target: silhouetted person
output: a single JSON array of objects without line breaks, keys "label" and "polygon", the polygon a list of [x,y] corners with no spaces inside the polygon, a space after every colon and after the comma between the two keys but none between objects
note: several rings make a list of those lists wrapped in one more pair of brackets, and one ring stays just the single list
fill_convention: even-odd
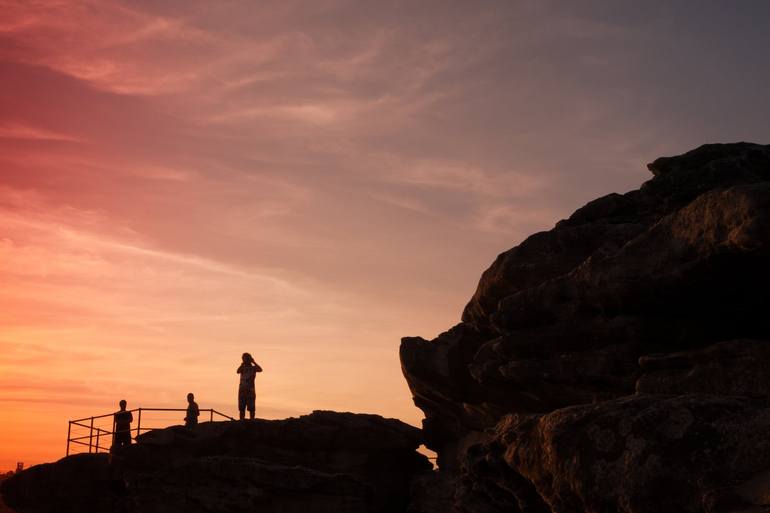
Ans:
[{"label": "silhouetted person", "polygon": [[188,393],[187,396],[188,405],[186,413],[185,422],[186,427],[193,427],[198,424],[199,408],[197,404],[194,400],[194,393]]},{"label": "silhouetted person", "polygon": [[112,450],[131,444],[131,428],[130,426],[133,420],[132,412],[126,410],[127,403],[126,400],[121,400],[119,404],[120,406],[120,410],[114,414],[114,419],[115,429]]},{"label": "silhouetted person", "polygon": [[238,396],[238,408],[241,421],[245,418],[245,409],[249,410],[250,419],[254,420],[255,412],[255,376],[257,372],[262,372],[262,368],[257,364],[249,353],[243,353],[242,358],[242,364],[238,367],[237,372],[240,376],[240,380]]}]

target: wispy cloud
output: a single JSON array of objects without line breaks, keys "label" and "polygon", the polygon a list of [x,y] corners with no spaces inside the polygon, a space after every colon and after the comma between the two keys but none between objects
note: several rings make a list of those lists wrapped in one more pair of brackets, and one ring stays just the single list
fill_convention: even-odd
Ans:
[{"label": "wispy cloud", "polygon": [[475,229],[504,236],[521,238],[535,232],[551,228],[562,214],[560,209],[550,208],[516,207],[508,203],[498,203],[489,205],[482,205],[473,216],[471,222]]},{"label": "wispy cloud", "polygon": [[528,197],[541,191],[548,183],[548,178],[527,172],[499,171],[494,173],[473,165],[460,162],[428,160],[396,165],[382,176],[384,180],[402,184],[448,190],[455,190],[488,198],[503,198]]},{"label": "wispy cloud", "polygon": [[42,128],[30,126],[22,124],[8,123],[4,124],[0,124],[0,138],[15,139],[20,139],[45,141],[81,142],[81,139],[70,135]]},{"label": "wispy cloud", "polygon": [[377,192],[373,192],[369,194],[374,199],[394,206],[421,214],[428,215],[435,215],[426,204],[418,199],[393,193]]},{"label": "wispy cloud", "polygon": [[[128,274],[119,269],[124,261],[146,261],[145,271],[149,280],[139,280],[139,283],[152,283],[153,276],[157,279],[161,271],[167,272],[171,281],[186,275],[208,280],[227,277],[232,279],[245,280],[264,293],[277,294],[285,301],[291,299],[287,296],[308,294],[295,285],[270,274],[236,267],[202,257],[170,252],[143,246],[141,238],[136,234],[131,238],[121,240],[115,236],[121,232],[105,225],[110,222],[97,212],[79,210],[71,207],[50,208],[35,193],[5,192],[6,203],[17,206],[12,210],[0,210],[0,229],[9,236],[0,239],[0,252],[3,257],[0,272],[6,275],[27,275],[43,277],[55,283],[62,277],[74,282],[91,283],[97,278],[123,279],[122,287],[136,279],[136,270]],[[124,237],[132,232],[123,230]],[[23,242],[15,242],[16,235]]]},{"label": "wispy cloud", "polygon": [[96,2],[89,0],[63,2],[53,1],[19,2],[4,2],[6,22],[0,25],[1,30],[19,42],[17,46],[8,48],[1,54],[7,59],[45,65],[111,91],[127,94],[158,94],[184,88],[199,77],[190,59],[176,63],[187,68],[163,69],[164,60],[153,62],[146,59],[153,48],[165,48],[160,54],[167,55],[170,48],[196,47],[203,48],[218,44],[219,39],[213,35],[188,24],[183,19],[147,14],[116,1]]}]

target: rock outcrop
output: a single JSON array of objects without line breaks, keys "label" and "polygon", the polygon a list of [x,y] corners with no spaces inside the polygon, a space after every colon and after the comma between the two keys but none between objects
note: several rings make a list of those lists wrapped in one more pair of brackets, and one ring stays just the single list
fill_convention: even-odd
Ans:
[{"label": "rock outcrop", "polygon": [[23,513],[142,513],[207,512],[386,513],[406,511],[413,477],[430,472],[432,466],[426,457],[415,451],[421,443],[420,431],[399,421],[372,415],[318,411],[302,417],[275,421],[265,420],[203,423],[192,429],[179,426],[149,432],[140,436],[137,443],[112,456],[105,454],[84,454],[67,457],[55,463],[36,466],[16,475],[4,483],[2,493],[9,506]]},{"label": "rock outcrop", "polygon": [[[648,165],[654,176],[639,189],[625,194],[611,194],[590,202],[549,231],[535,234],[499,256],[485,272],[458,325],[430,341],[415,336],[402,339],[401,364],[417,406],[423,410],[426,445],[436,451],[445,481],[458,482],[453,502],[460,511],[541,511],[545,512],[624,511],[738,511],[739,505],[770,504],[759,499],[723,500],[715,490],[756,479],[770,463],[759,456],[712,473],[722,458],[744,441],[770,448],[770,433],[746,439],[731,415],[763,430],[770,381],[765,375],[770,341],[770,146],[741,143],[705,145],[678,157],[661,158]],[[681,434],[688,450],[672,452],[654,430],[626,432],[618,426],[636,422],[636,414],[645,418],[694,417],[693,426]],[[719,446],[704,455],[693,452],[702,433],[720,432]],[[608,473],[628,477],[612,491],[591,483]],[[613,441],[608,453],[582,442],[607,433]],[[633,468],[652,464],[672,469],[658,476],[633,474]],[[673,476],[674,468],[699,485],[680,496],[672,491],[686,478]],[[646,448],[637,454],[634,443]]]},{"label": "rock outcrop", "polygon": [[[6,505],[2,499],[2,496],[0,496],[0,513],[13,513],[13,511]],[[0,474],[0,488],[3,482],[14,474],[11,472],[4,474]]]}]

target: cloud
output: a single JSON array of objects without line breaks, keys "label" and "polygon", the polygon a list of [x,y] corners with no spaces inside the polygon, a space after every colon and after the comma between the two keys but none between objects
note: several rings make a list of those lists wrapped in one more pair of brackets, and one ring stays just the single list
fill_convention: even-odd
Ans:
[{"label": "cloud", "polygon": [[[0,227],[6,235],[0,241],[0,252],[3,256],[1,272],[8,276],[38,276],[54,282],[65,277],[72,282],[91,283],[97,278],[125,279],[134,280],[120,271],[121,262],[127,260],[145,262],[144,271],[149,279],[167,272],[171,277],[194,276],[207,280],[227,277],[240,280],[246,280],[266,293],[293,296],[306,294],[302,289],[291,283],[266,273],[236,267],[202,257],[165,251],[144,246],[141,238],[127,230],[122,231],[124,238],[118,238],[120,231],[109,225],[110,221],[98,212],[84,211],[72,207],[50,208],[37,194],[5,189],[4,194],[0,194],[0,204],[10,205],[12,209],[0,210]],[[106,228],[106,234],[100,231]]]},{"label": "cloud", "polygon": [[[86,351],[70,347],[63,347],[53,348],[49,344],[26,341],[22,341],[23,334],[8,332],[9,336],[20,336],[16,341],[6,339],[0,341],[0,347],[3,353],[2,363],[12,369],[17,369],[36,363],[46,365],[53,364],[64,359],[69,359],[73,361],[92,361],[104,359],[104,354],[91,351]],[[0,383],[0,389],[7,389],[30,388],[29,386],[7,379]],[[41,388],[49,388],[48,384],[37,382],[36,387]]]},{"label": "cloud", "polygon": [[528,197],[541,191],[548,183],[548,178],[530,173],[512,172],[508,171],[493,173],[476,166],[459,162],[426,160],[412,163],[404,162],[396,164],[382,175],[383,180],[391,182],[422,187],[449,190],[454,190],[487,198],[503,198]]},{"label": "cloud", "polygon": [[304,105],[285,107],[286,112],[290,115],[300,120],[315,124],[327,124],[333,122],[338,116],[337,112],[333,109],[326,105],[302,104]]},{"label": "cloud", "polygon": [[530,206],[518,207],[509,203],[486,205],[481,206],[473,217],[472,224],[476,229],[491,233],[506,234],[510,237],[515,234],[518,238],[522,238],[532,233],[551,228],[559,218],[560,210],[547,208],[534,208]]},{"label": "cloud", "polygon": [[172,168],[167,166],[147,164],[139,166],[130,166],[125,169],[126,172],[142,178],[153,180],[160,180],[176,182],[181,182],[188,181],[193,177],[190,171]]},{"label": "cloud", "polygon": [[417,213],[427,215],[433,215],[433,213],[427,205],[419,200],[419,199],[381,192],[372,192],[370,196],[377,200],[396,207]]},{"label": "cloud", "polygon": [[48,66],[54,69],[86,81],[104,89],[124,94],[157,94],[182,89],[199,78],[193,65],[194,59],[179,61],[187,69],[164,69],[166,62],[162,56],[149,67],[147,57],[152,49],[161,49],[157,55],[169,55],[170,48],[203,48],[218,44],[218,39],[211,34],[187,24],[183,19],[149,15],[116,1],[96,2],[86,0],[68,2],[45,1],[18,3],[12,2],[7,17],[13,21],[0,26],[7,37],[19,42],[15,47],[10,47],[2,54],[6,59]]},{"label": "cloud", "polygon": [[6,123],[8,124],[0,124],[0,138],[48,141],[81,142],[79,138],[69,135],[42,128],[33,127],[22,124]]}]

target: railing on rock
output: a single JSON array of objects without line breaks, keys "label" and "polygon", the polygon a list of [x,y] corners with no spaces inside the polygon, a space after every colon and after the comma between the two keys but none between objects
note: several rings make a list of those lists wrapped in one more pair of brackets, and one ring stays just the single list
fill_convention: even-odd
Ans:
[{"label": "railing on rock", "polygon": [[[70,444],[87,447],[87,453],[109,452],[112,444],[115,431],[114,413],[100,415],[69,421],[66,455],[70,454]],[[130,428],[131,438],[135,440],[141,433],[155,429],[161,429],[168,426],[156,426],[150,427],[142,426],[142,412],[186,412],[186,409],[178,408],[138,408],[129,410],[132,414],[136,412],[136,427]],[[201,418],[205,412],[209,414],[209,421],[213,422],[215,418],[233,421],[234,418],[213,409],[200,409]],[[89,434],[81,436],[73,436],[73,428],[86,428]],[[107,429],[103,426],[97,425],[100,421],[109,425],[110,421],[104,419],[111,419],[111,429]]]}]

